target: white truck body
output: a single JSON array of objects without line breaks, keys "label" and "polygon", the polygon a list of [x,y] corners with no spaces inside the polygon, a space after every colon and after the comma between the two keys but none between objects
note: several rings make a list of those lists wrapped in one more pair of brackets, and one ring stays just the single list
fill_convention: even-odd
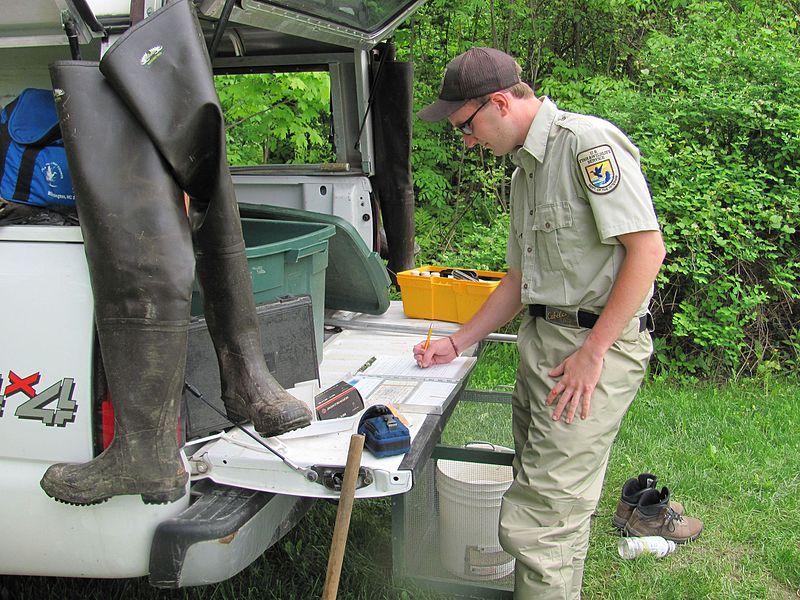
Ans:
[{"label": "white truck body", "polygon": [[[2,474],[0,568],[2,574],[111,578],[149,576],[154,586],[178,587],[222,581],[240,571],[289,530],[306,511],[309,496],[335,497],[336,493],[319,485],[278,493],[215,484],[194,469],[190,493],[171,505],[144,505],[139,496],[120,496],[95,506],[77,507],[55,502],[41,491],[38,481],[52,462],[89,462],[98,452],[99,400],[92,294],[79,226],[0,226],[0,332],[0,470]],[[313,65],[326,67],[332,79],[331,103],[335,130],[338,173],[314,166],[232,170],[239,203],[294,208],[336,216],[353,227],[368,253],[378,250],[378,232],[370,178],[375,173],[370,120],[360,129],[368,104],[370,49],[394,30],[423,0],[397,1],[371,31],[361,30],[292,9],[293,2],[243,0],[232,9],[228,42],[236,48],[238,30],[255,39],[261,32],[274,43],[289,44],[280,52],[214,58],[214,68],[276,68]],[[74,19],[84,59],[94,60],[128,24],[130,3],[124,0],[32,0],[28,2],[0,0],[0,107],[28,87],[51,88],[47,64],[70,57],[63,20]],[[386,487],[370,496],[408,491],[412,481],[398,459],[376,465]],[[205,25],[213,26],[223,9],[223,1],[208,0],[196,6]],[[305,42],[319,51],[296,54],[290,44]],[[145,0],[144,13],[159,9],[161,0]],[[188,461],[207,441],[186,446]],[[344,16],[355,3],[342,1]],[[210,449],[204,454],[217,456],[221,447]],[[106,28],[95,31],[94,19]],[[288,480],[299,477],[289,470]]]}]

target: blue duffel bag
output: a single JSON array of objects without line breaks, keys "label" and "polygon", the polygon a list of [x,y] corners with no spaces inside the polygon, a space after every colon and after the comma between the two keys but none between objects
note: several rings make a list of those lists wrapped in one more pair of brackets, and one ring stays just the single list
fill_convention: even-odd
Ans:
[{"label": "blue duffel bag", "polygon": [[0,112],[0,199],[41,207],[75,207],[74,194],[56,110],[52,90],[27,88]]}]

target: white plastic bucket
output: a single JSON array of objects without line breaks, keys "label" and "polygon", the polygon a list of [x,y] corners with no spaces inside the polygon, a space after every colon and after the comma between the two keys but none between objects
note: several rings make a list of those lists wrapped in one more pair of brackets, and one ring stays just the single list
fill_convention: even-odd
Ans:
[{"label": "white plastic bucket", "polygon": [[[501,548],[498,537],[498,526],[501,498],[513,480],[512,470],[510,466],[466,462],[440,459],[437,463],[436,485],[439,496],[439,533],[441,562],[448,571],[460,578],[472,580],[490,580],[503,578],[513,572],[514,559]],[[512,452],[508,448],[481,442],[466,445],[471,447],[480,446],[490,450]]]}]

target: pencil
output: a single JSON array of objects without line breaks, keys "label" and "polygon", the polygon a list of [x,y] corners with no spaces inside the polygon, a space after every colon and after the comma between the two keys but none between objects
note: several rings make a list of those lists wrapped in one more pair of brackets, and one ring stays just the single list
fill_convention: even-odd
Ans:
[{"label": "pencil", "polygon": [[424,351],[427,351],[431,338],[432,330],[432,324],[431,322],[425,343],[424,347]]}]

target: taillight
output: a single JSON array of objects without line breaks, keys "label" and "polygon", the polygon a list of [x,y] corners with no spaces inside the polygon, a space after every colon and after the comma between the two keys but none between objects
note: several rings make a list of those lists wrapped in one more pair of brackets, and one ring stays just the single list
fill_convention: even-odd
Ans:
[{"label": "taillight", "polygon": [[103,450],[109,446],[114,436],[114,411],[109,394],[108,398],[102,400],[100,412],[101,412],[101,423],[102,445]]},{"label": "taillight", "polygon": [[94,456],[98,455],[107,448],[114,436],[114,414],[111,397],[106,378],[99,344],[96,334],[93,349],[92,387],[93,440]]}]

